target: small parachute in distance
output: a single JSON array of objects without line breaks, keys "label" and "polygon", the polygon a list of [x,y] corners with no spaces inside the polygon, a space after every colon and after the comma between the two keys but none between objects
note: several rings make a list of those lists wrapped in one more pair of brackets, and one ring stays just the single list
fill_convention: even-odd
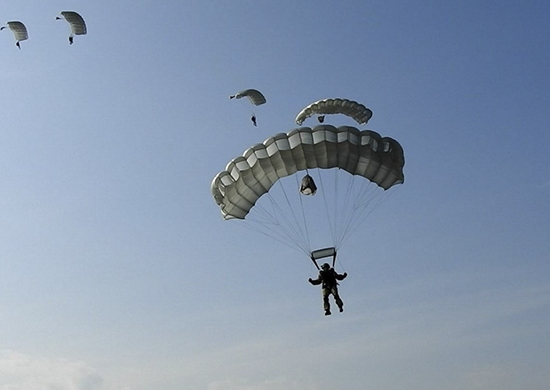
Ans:
[{"label": "small parachute in distance", "polygon": [[20,49],[21,49],[20,44],[20,42],[28,39],[28,32],[25,25],[22,22],[18,21],[9,21],[8,23],[7,21],[7,26],[1,26],[0,31],[5,29],[6,28],[10,28],[10,29],[14,35],[15,40],[16,38],[16,43],[15,45]]},{"label": "small parachute in distance", "polygon": [[[313,115],[321,115],[324,122],[324,114],[343,114],[350,117],[360,124],[366,124],[371,118],[373,114],[371,110],[359,103],[348,99],[331,98],[329,99],[324,99],[313,103],[304,108],[297,116],[295,120],[296,124],[301,125],[305,120]],[[322,124],[321,120],[318,121]]]},{"label": "small parachute in distance", "polygon": [[247,97],[251,103],[257,106],[261,105],[265,103],[266,103],[266,99],[262,93],[255,89],[246,89],[236,94],[229,97],[231,99],[235,98],[238,99],[245,97]]},{"label": "small parachute in distance", "polygon": [[62,16],[57,16],[55,20],[60,20],[65,19],[69,23],[71,30],[71,34],[69,37],[69,42],[72,46],[73,42],[74,35],[87,35],[87,28],[84,20],[81,15],[76,12],[72,11],[63,11],[59,14]]}]

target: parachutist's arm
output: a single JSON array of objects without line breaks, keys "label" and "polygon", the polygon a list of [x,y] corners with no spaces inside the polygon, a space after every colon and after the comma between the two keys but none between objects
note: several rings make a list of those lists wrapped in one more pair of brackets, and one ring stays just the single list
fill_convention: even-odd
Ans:
[{"label": "parachutist's arm", "polygon": [[313,285],[318,285],[322,283],[322,281],[319,276],[317,279],[315,279],[309,278],[308,281]]},{"label": "parachutist's arm", "polygon": [[347,277],[347,273],[345,271],[344,274],[339,274],[335,272],[335,276],[337,280],[343,280]]}]

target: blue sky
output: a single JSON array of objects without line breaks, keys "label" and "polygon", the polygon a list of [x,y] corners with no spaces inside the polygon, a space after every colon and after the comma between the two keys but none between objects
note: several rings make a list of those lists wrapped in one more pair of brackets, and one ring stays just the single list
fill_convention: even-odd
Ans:
[{"label": "blue sky", "polygon": [[[549,377],[550,265],[550,159],[549,154],[550,59],[549,34],[550,5],[543,1],[460,2],[338,1],[117,1],[10,1],[0,7],[2,23],[18,19],[27,25],[30,38],[17,49],[10,31],[0,31],[0,81],[3,90],[0,165],[0,390],[39,389],[117,390],[182,389],[227,390],[315,390],[546,389]],[[298,252],[222,218],[210,194],[210,181],[230,160],[269,136],[295,128],[294,117],[305,105],[325,97],[344,97],[366,104],[375,114],[366,127],[399,140],[406,152],[405,182],[374,212],[340,251],[338,269],[350,275],[340,286],[346,312],[323,317],[320,290],[306,282],[317,273],[308,258]],[[77,10],[87,22],[89,33],[68,46],[69,25],[54,18],[62,10]],[[227,97],[245,88],[258,88],[269,102],[255,109],[259,127],[250,125],[251,106]],[[348,119],[334,116],[327,123],[356,125]]]}]

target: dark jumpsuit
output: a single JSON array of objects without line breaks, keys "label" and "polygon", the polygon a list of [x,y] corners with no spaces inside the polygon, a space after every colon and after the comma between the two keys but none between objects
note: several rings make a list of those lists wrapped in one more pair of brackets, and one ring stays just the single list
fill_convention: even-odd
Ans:
[{"label": "dark jumpsuit", "polygon": [[333,268],[326,270],[320,270],[318,277],[316,280],[311,279],[309,280],[311,284],[316,285],[322,284],[322,289],[323,303],[325,314],[330,314],[330,310],[329,295],[332,294],[336,303],[341,311],[343,311],[343,302],[340,297],[338,291],[338,285],[337,281],[345,279],[348,275],[346,273],[342,274],[338,274]]}]

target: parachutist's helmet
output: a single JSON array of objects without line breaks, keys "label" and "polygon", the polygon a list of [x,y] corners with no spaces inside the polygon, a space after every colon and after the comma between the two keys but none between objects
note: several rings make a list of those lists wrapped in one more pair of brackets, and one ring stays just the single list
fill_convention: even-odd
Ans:
[{"label": "parachutist's helmet", "polygon": [[325,263],[320,267],[324,270],[328,270],[330,269],[330,265],[327,263]]}]

